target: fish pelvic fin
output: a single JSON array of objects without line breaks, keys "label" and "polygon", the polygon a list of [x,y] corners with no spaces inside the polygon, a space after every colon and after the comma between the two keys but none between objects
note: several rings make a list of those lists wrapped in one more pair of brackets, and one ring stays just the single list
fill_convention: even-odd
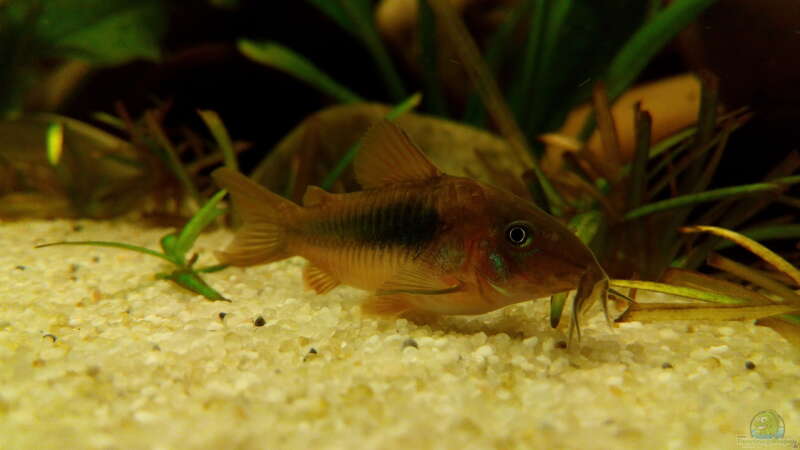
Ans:
[{"label": "fish pelvic fin", "polygon": [[219,186],[228,191],[232,199],[234,209],[241,217],[244,223],[241,229],[237,231],[233,241],[224,251],[215,253],[220,263],[238,266],[247,266],[267,263],[284,259],[292,255],[287,248],[286,231],[286,224],[300,211],[301,207],[275,194],[236,171],[225,167],[212,172],[212,177]]},{"label": "fish pelvic fin", "polygon": [[362,313],[368,315],[373,315],[387,317],[398,317],[404,314],[412,312],[414,309],[413,305],[406,299],[404,295],[376,295],[366,300],[361,306]]},{"label": "fish pelvic fin", "polygon": [[317,294],[323,294],[328,292],[340,284],[340,281],[324,270],[310,263],[305,266],[303,273],[303,278],[307,286],[315,290]]},{"label": "fish pelvic fin", "polygon": [[361,148],[356,157],[353,167],[357,181],[365,189],[372,189],[397,183],[412,182],[423,182],[444,175],[428,158],[408,136],[404,131],[390,121],[384,119],[372,126],[363,139]]}]

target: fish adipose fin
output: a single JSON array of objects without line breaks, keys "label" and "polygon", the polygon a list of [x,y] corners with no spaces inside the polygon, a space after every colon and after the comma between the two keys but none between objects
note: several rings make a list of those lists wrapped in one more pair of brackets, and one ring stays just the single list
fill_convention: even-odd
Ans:
[{"label": "fish adipose fin", "polygon": [[413,311],[414,307],[405,299],[403,295],[376,295],[366,300],[361,306],[362,313],[369,315],[385,316],[396,317],[404,314]]},{"label": "fish adipose fin", "polygon": [[405,294],[430,295],[439,295],[452,293],[462,289],[462,284],[458,279],[445,280],[434,275],[434,272],[422,264],[414,263],[406,266],[388,280],[377,290],[376,294],[380,295]]},{"label": "fish adipose fin", "polygon": [[323,294],[328,292],[340,284],[340,281],[336,279],[329,273],[310,263],[305,266],[303,273],[303,278],[307,286],[315,290],[317,294]]},{"label": "fish adipose fin", "polygon": [[413,182],[422,182],[439,176],[443,174],[411,140],[401,129],[388,120],[382,120],[376,124],[367,132],[354,162],[354,168],[356,179],[364,189],[372,189],[396,183]]},{"label": "fish adipose fin", "polygon": [[243,218],[244,225],[236,234],[234,240],[225,251],[215,253],[221,263],[237,266],[247,266],[272,262],[292,256],[286,249],[286,221],[300,210],[299,206],[273,193],[236,171],[225,167],[212,172],[212,177],[218,185],[230,193],[235,211]]},{"label": "fish adipose fin", "polygon": [[322,205],[328,202],[336,199],[335,195],[328,192],[319,187],[315,186],[308,186],[302,200],[303,206],[309,207],[313,207]]}]

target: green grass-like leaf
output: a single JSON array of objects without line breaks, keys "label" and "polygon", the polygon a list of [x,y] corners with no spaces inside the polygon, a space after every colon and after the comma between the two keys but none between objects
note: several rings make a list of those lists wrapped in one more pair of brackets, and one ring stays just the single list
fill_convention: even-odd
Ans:
[{"label": "green grass-like leaf", "polygon": [[[514,47],[512,40],[514,31],[522,18],[529,14],[532,3],[530,0],[524,0],[517,3],[509,13],[506,18],[500,25],[494,35],[490,38],[485,55],[485,60],[490,72],[496,77],[500,68],[506,61]],[[473,92],[469,97],[463,120],[466,123],[478,126],[483,126],[486,118],[486,111],[481,101],[481,98],[478,92]]]},{"label": "green grass-like leaf", "polygon": [[226,167],[233,169],[238,171],[238,165],[233,143],[227,130],[219,116],[215,111],[207,110],[198,110],[198,113],[211,132],[218,145],[223,157]]},{"label": "green grass-like leaf", "polygon": [[221,190],[214,195],[209,201],[205,203],[199,211],[186,223],[177,236],[174,250],[176,255],[185,255],[191,248],[202,231],[214,220],[225,212],[215,206],[226,196],[226,190]]},{"label": "green grass-like leaf", "polygon": [[355,28],[350,17],[344,9],[340,0],[306,0],[315,6],[335,22],[344,30],[356,36]]},{"label": "green grass-like leaf", "polygon": [[[658,10],[648,23],[638,29],[627,41],[608,65],[603,78],[607,84],[609,100],[613,103],[638,78],[641,72],[656,54],[683,29],[696,19],[699,14],[717,0],[675,0],[665,7]],[[594,114],[589,114],[579,135],[582,140],[587,139],[592,133],[596,124]],[[650,8],[650,12],[654,12],[654,8]]]},{"label": "green grass-like leaf", "polygon": [[117,248],[136,252],[145,254],[159,258],[169,262],[174,263],[174,261],[164,254],[150,249],[129,244],[107,241],[64,241],[38,245],[34,248],[44,248],[54,246],[70,245],[77,246],[95,246],[102,247]]},{"label": "green grass-like leaf", "polygon": [[620,288],[640,289],[644,290],[664,293],[708,302],[733,305],[739,305],[749,303],[746,299],[729,296],[721,293],[716,293],[703,290],[680,286],[676,286],[662,283],[647,281],[611,279],[609,284],[613,287]]},{"label": "green grass-like leaf", "polygon": [[541,70],[541,58],[543,41],[550,2],[546,0],[528,0],[533,2],[533,9],[527,37],[523,51],[520,68],[517,72],[516,80],[513,84],[508,96],[509,105],[520,123],[526,124],[528,120],[527,111],[530,104],[534,102],[533,98],[534,90],[537,86],[536,79],[538,71]]},{"label": "green grass-like leaf", "polygon": [[[760,241],[786,239],[800,239],[800,225],[794,224],[786,224],[784,225],[770,225],[748,228],[740,231],[741,234],[755,241]],[[733,247],[736,243],[729,241],[722,241],[713,248],[717,250]]]},{"label": "green grass-like leaf", "polygon": [[216,265],[197,269],[193,267],[197,259],[196,254],[187,261],[186,255],[193,245],[202,230],[210,224],[213,220],[224,212],[216,207],[219,202],[226,194],[224,190],[217,193],[207,202],[199,210],[179,232],[167,234],[161,238],[160,243],[164,253],[146,248],[125,243],[109,241],[66,241],[39,245],[35,248],[41,248],[60,245],[67,245],[94,246],[116,248],[141,253],[164,260],[176,266],[176,269],[169,273],[162,273],[156,274],[157,278],[173,281],[183,288],[201,295],[212,301],[230,301],[209,285],[200,277],[199,273],[208,273],[225,269],[226,265]]},{"label": "green grass-like leaf", "polygon": [[362,98],[334,80],[319,69],[307,59],[288,48],[271,41],[257,42],[245,39],[240,39],[237,45],[242,54],[254,61],[285,72],[308,84],[318,90],[344,103],[364,102]]},{"label": "green grass-like leaf", "polygon": [[148,111],[145,115],[145,124],[154,137],[161,151],[159,153],[164,162],[178,180],[183,188],[190,198],[195,202],[194,207],[199,206],[202,202],[201,196],[178,156],[177,150],[164,132],[152,111]]},{"label": "green grass-like leaf", "polygon": [[615,322],[630,322],[634,321],[645,322],[651,322],[671,320],[737,321],[760,319],[797,311],[800,306],[788,304],[750,305],[715,305],[693,304],[659,303],[633,303]]},{"label": "green grass-like leaf", "polygon": [[652,126],[652,119],[649,113],[640,109],[640,105],[637,103],[635,111],[635,128],[636,146],[633,160],[630,171],[630,179],[628,199],[628,210],[638,208],[642,203],[644,198],[647,178],[646,167],[650,151],[651,130]]},{"label": "green grass-like leaf", "polygon": [[513,156],[519,164],[532,169],[539,184],[546,197],[551,211],[556,215],[560,215],[564,202],[560,195],[547,178],[532,155],[527,139],[520,128],[505,100],[495,79],[481,55],[477,45],[462,20],[456,13],[452,5],[446,0],[428,0],[436,16],[437,22],[453,45],[475,89],[479,93],[488,112],[495,121],[503,136],[509,141]]},{"label": "green grass-like leaf", "polygon": [[406,97],[406,91],[401,78],[384,44],[379,35],[374,23],[373,3],[369,0],[308,0],[332,19],[341,27],[358,38],[372,56],[387,87],[393,99],[398,101]]},{"label": "green grass-like leaf", "polygon": [[419,7],[419,28],[421,49],[420,58],[420,64],[423,69],[423,80],[425,88],[425,99],[429,109],[434,114],[441,116],[448,116],[446,100],[443,91],[443,87],[438,74],[437,54],[436,29],[435,19],[433,13],[427,0],[417,0]]},{"label": "green grass-like leaf", "polygon": [[787,177],[763,183],[759,183],[716,189],[694,194],[680,196],[669,199],[648,204],[628,212],[624,217],[625,220],[631,220],[651,214],[668,210],[736,196],[748,195],[752,195],[783,188],[786,185],[800,183],[800,176],[795,176],[791,177]]},{"label": "green grass-like leaf", "polygon": [[633,83],[650,60],[680,31],[696,19],[699,14],[717,0],[675,0],[656,14],[651,21],[641,28],[629,39],[609,65],[605,76],[610,98],[615,99]]},{"label": "green grass-like leaf", "polygon": [[[718,227],[710,226],[683,227],[680,231],[684,233],[699,233],[703,232],[713,234],[735,242],[741,246],[775,267],[793,280],[796,284],[800,285],[800,271],[787,261],[774,252],[763,245],[753,240],[733,231]],[[800,181],[800,175],[793,177],[786,177],[797,181]]]}]

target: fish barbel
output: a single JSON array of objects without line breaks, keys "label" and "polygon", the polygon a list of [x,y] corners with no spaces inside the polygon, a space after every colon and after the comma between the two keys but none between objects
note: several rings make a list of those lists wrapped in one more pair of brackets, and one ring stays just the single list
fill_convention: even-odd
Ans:
[{"label": "fish barbel", "polygon": [[608,278],[590,250],[568,228],[530,202],[511,193],[471,179],[447,175],[437,168],[402,130],[387,120],[371,127],[354,162],[355,175],[363,191],[335,195],[313,186],[307,188],[302,207],[265,189],[236,171],[222,167],[213,173],[214,180],[230,193],[235,207],[245,222],[226,251],[216,253],[221,263],[240,266],[268,263],[297,255],[309,260],[303,274],[306,284],[318,293],[324,293],[343,283],[375,293],[361,305],[364,312],[387,316],[397,316],[410,313],[481,314],[512,304],[578,288],[573,304],[572,328],[579,333],[577,314],[601,297],[605,307]]}]

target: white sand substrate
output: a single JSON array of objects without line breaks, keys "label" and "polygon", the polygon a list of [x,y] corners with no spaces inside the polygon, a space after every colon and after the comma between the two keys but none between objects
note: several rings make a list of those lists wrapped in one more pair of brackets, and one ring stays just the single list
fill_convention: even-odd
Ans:
[{"label": "white sand substrate", "polygon": [[[301,278],[302,258],[246,269],[230,269],[205,277],[233,303],[210,302],[153,276],[168,267],[158,259],[121,250],[90,247],[32,248],[35,244],[63,240],[117,240],[153,248],[167,229],[147,229],[130,222],[57,221],[0,223],[0,449],[56,449],[537,448],[634,449],[737,448],[737,436],[749,436],[750,421],[760,410],[773,409],[784,418],[787,438],[800,438],[800,352],[771,330],[744,323],[696,323],[630,324],[610,330],[597,311],[591,318],[578,351],[562,348],[566,330],[549,328],[547,301],[529,302],[479,317],[455,317],[422,326],[408,321],[362,317],[358,307],[366,292],[342,286],[321,297],[304,289]],[[199,265],[215,263],[211,251],[225,247],[231,235],[227,230],[202,236],[195,248],[201,254]]]}]

